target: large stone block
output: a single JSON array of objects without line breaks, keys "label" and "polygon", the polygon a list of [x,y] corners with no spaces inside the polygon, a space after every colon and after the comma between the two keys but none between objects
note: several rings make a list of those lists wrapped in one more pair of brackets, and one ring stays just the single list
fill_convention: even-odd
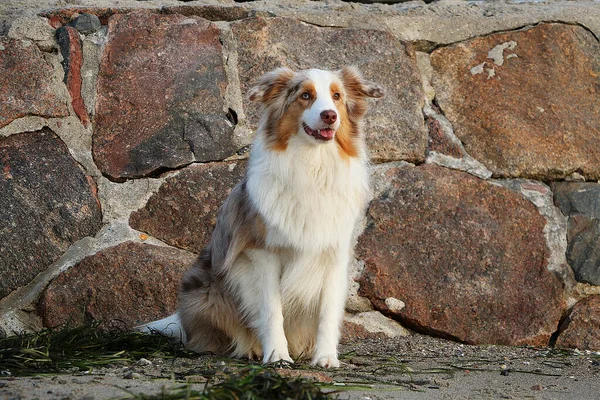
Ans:
[{"label": "large stone block", "polygon": [[[422,112],[424,97],[416,64],[414,52],[409,44],[398,42],[391,34],[381,31],[354,29],[322,28],[289,18],[249,18],[232,24],[232,30],[237,40],[237,47],[240,78],[243,92],[247,92],[253,81],[267,71],[283,65],[295,69],[318,68],[336,70],[346,65],[357,65],[366,77],[383,85],[386,92],[385,98],[374,102],[366,118],[365,128],[366,136],[371,155],[375,161],[404,160],[419,162],[424,160],[427,141]],[[245,110],[251,126],[257,127],[260,109],[254,104],[247,104]]]},{"label": "large stone block", "polygon": [[358,241],[357,256],[365,261],[365,270],[361,279],[361,294],[369,298],[377,309],[396,318],[406,327],[472,344],[546,345],[557,326],[565,306],[563,284],[548,268],[548,252],[543,231],[545,221],[532,204],[517,193],[464,173],[432,165],[418,167],[397,167],[386,171],[387,185],[369,205],[365,231]]},{"label": "large stone block", "polygon": [[43,54],[33,43],[4,37],[0,37],[0,129],[14,120],[26,116],[38,116],[47,118],[68,116],[68,111],[65,99],[58,97],[55,91],[56,83],[53,78],[54,72],[52,65],[45,60]]},{"label": "large stone block", "polygon": [[190,166],[173,176],[167,179],[158,192],[149,199],[145,207],[131,214],[130,223],[133,228],[147,233],[171,245],[197,253],[207,245],[214,227],[219,209],[232,189],[244,176],[246,163],[242,161],[225,163],[214,163]]},{"label": "large stone block", "polygon": [[46,128],[40,131],[9,136],[0,140],[0,294],[0,299],[18,287],[25,285],[59,257],[74,242],[84,237],[94,235],[101,227],[101,212],[95,185],[71,156],[66,146],[50,129]]},{"label": "large stone block", "polygon": [[175,168],[196,161],[221,160],[233,154],[240,146],[233,135],[237,112],[226,108],[224,96],[228,84],[218,29],[215,25],[201,18],[139,12],[130,14],[116,14],[109,19],[108,38],[99,70],[93,148],[94,157],[101,171],[115,179],[142,177],[169,168]]},{"label": "large stone block", "polygon": [[498,177],[527,177],[544,180],[563,178],[576,171],[592,180],[600,177],[600,101],[594,101],[600,94],[600,44],[590,32],[579,26],[552,23],[504,33],[493,34],[435,50],[431,55],[431,63],[434,69],[433,82],[439,104],[454,127],[456,135],[461,139],[468,153],[482,163]]},{"label": "large stone block", "polygon": [[181,250],[131,242],[127,242],[107,249],[87,258],[60,275],[50,283],[40,299],[38,310],[45,326],[52,327],[67,324],[74,326],[93,321],[107,322],[117,320],[130,327],[164,317],[175,311],[180,281],[183,274],[191,265],[196,258],[193,254]]},{"label": "large stone block", "polygon": [[556,347],[563,348],[574,348],[582,350],[595,350],[600,351],[600,295],[592,295],[580,301],[574,306],[569,315],[561,327],[561,331],[557,339]]}]

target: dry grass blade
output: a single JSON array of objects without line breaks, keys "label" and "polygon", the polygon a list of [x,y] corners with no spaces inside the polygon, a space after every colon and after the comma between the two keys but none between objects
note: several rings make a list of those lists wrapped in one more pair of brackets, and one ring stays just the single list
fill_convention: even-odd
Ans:
[{"label": "dry grass blade", "polygon": [[159,335],[149,335],[115,328],[105,329],[96,323],[75,328],[48,329],[35,333],[21,334],[0,339],[0,371],[7,371],[16,376],[50,373],[55,373],[67,370],[90,370],[96,367],[121,362],[132,362],[142,357],[183,355],[185,352],[180,344],[175,343],[169,338]]}]

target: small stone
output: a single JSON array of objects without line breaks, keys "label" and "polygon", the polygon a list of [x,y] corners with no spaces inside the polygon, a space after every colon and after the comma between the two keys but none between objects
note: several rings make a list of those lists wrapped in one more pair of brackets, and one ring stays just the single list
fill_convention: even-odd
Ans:
[{"label": "small stone", "polygon": [[143,377],[142,375],[136,372],[130,372],[124,375],[124,379],[142,379]]},{"label": "small stone", "polygon": [[63,65],[65,72],[65,82],[70,95],[73,109],[75,113],[86,128],[90,123],[90,119],[85,106],[81,91],[82,85],[82,73],[83,55],[82,42],[79,34],[74,27],[67,26],[57,29],[56,34],[63,60]]},{"label": "small stone", "polygon": [[543,391],[544,389],[542,385],[540,384],[538,384],[533,386],[532,385],[531,390],[539,391]]},{"label": "small stone", "polygon": [[84,13],[79,16],[73,21],[68,25],[74,27],[78,31],[83,34],[89,34],[97,31],[101,28],[101,24],[100,20],[96,15]]},{"label": "small stone", "polygon": [[140,358],[137,363],[138,365],[145,366],[149,366],[154,364],[149,360],[145,358]]},{"label": "small stone", "polygon": [[404,302],[400,300],[393,297],[389,297],[385,299],[385,304],[388,309],[393,312],[398,312],[400,311],[406,306]]}]

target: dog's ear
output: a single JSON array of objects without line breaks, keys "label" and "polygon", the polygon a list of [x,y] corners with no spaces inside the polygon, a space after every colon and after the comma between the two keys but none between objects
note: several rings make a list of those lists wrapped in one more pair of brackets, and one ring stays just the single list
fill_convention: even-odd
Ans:
[{"label": "dog's ear", "polygon": [[281,93],[288,83],[294,76],[294,72],[287,68],[281,67],[267,73],[262,76],[253,87],[249,90],[248,95],[249,100],[255,102],[267,103]]},{"label": "dog's ear", "polygon": [[348,66],[341,69],[338,73],[347,91],[351,96],[361,98],[365,97],[376,98],[380,98],[384,96],[384,91],[382,87],[375,83],[365,80],[359,70],[353,66]]}]

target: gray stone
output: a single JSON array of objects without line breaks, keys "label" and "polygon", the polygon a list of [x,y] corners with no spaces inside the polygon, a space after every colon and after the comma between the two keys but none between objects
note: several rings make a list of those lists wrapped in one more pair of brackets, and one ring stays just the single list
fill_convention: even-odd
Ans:
[{"label": "gray stone", "polygon": [[564,215],[569,216],[567,238],[567,260],[573,271],[577,281],[596,285],[600,285],[600,184],[589,182],[555,182],[552,186],[554,193],[554,202],[560,209]]},{"label": "gray stone", "polygon": [[0,298],[6,296],[13,290],[30,282],[35,276],[60,257],[63,252],[74,242],[84,237],[93,235],[101,228],[101,213],[95,185],[70,155],[66,145],[48,128],[39,131],[14,135],[0,140],[0,227]]},{"label": "gray stone", "polygon": [[600,219],[600,184],[589,182],[557,182],[552,185],[554,196],[554,202],[561,210],[567,216],[580,214],[585,215],[591,218],[596,218]]},{"label": "gray stone", "polygon": [[600,285],[600,220],[579,215],[569,218],[567,239],[568,243],[567,252],[567,260],[573,271],[578,282],[589,283],[595,285]]},{"label": "gray stone", "polygon": [[97,31],[100,29],[101,25],[100,19],[96,15],[85,13],[83,13],[72,21],[69,25],[75,28],[79,32],[83,34],[89,34]]}]

